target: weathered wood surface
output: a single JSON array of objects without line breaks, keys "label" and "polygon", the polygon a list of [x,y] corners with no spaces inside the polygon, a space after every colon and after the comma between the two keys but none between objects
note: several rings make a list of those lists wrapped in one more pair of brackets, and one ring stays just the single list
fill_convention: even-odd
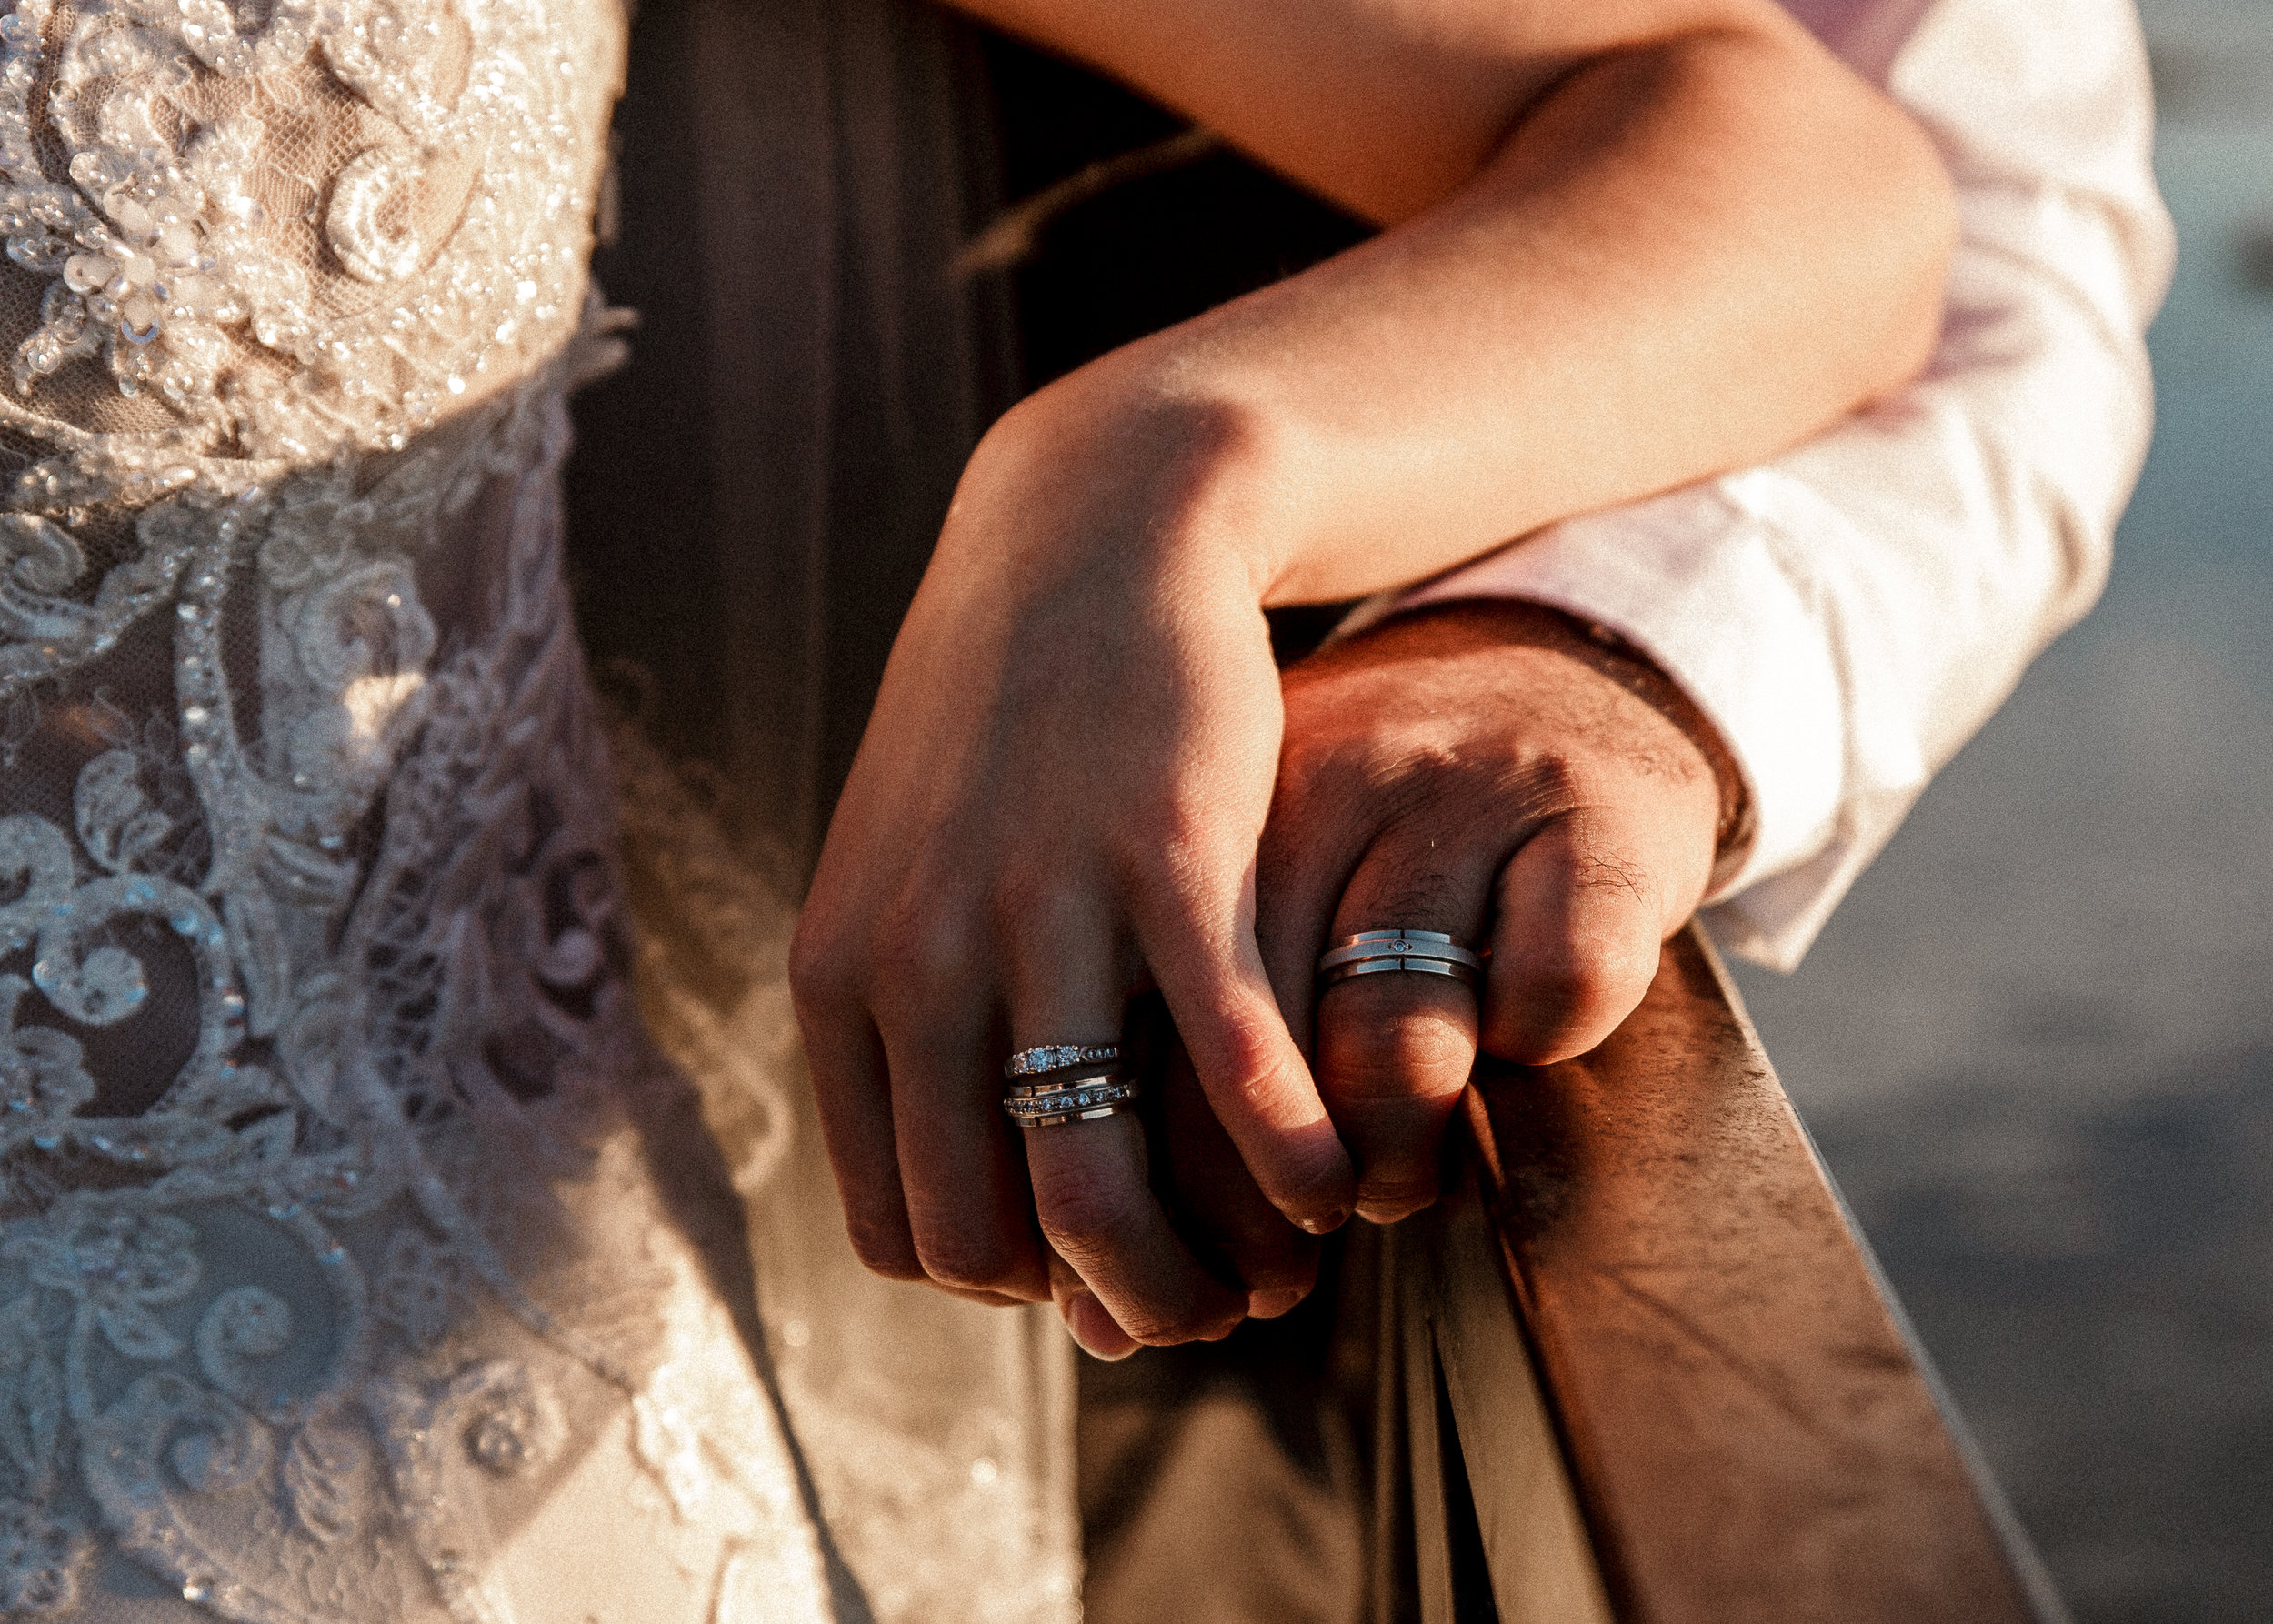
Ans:
[{"label": "weathered wood surface", "polygon": [[[1416,1494],[1424,1619],[1498,1617],[1507,1624],[1607,1617],[1646,1624],[2020,1624],[2064,1617],[2033,1559],[1944,1418],[1933,1384],[1703,937],[1688,932],[1669,944],[1657,981],[1634,1018],[1594,1054],[1553,1068],[1487,1068],[1467,1098],[1472,1143],[1440,1208],[1408,1226],[1397,1243],[1407,1313],[1433,1344],[1475,1509],[1474,1523],[1446,1530],[1443,1494]],[[1423,1445],[1437,1450],[1417,1346],[1407,1338],[1407,1417],[1419,1473]],[[1492,1599],[1454,1593],[1462,1530],[1483,1548]]]}]

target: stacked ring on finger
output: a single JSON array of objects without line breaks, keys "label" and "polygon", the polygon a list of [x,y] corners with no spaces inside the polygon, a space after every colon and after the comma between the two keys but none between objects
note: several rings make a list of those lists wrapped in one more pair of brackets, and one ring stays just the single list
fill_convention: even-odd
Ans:
[{"label": "stacked ring on finger", "polygon": [[1021,1049],[1012,1055],[1002,1068],[1005,1078],[1016,1081],[1022,1078],[1084,1074],[1088,1068],[1117,1062],[1121,1057],[1119,1046],[1111,1044],[1051,1045]]},{"label": "stacked ring on finger", "polygon": [[1319,958],[1316,972],[1326,987],[1358,976],[1380,973],[1417,973],[1453,977],[1473,985],[1483,966],[1480,956],[1457,943],[1449,934],[1427,930],[1391,928],[1359,932],[1338,942]]},{"label": "stacked ring on finger", "polygon": [[1009,1084],[1001,1101],[1003,1111],[1022,1127],[1039,1128],[1107,1118],[1129,1108],[1141,1094],[1141,1085],[1120,1066],[1120,1048],[1112,1045],[1053,1045],[1017,1051],[1003,1068]]}]

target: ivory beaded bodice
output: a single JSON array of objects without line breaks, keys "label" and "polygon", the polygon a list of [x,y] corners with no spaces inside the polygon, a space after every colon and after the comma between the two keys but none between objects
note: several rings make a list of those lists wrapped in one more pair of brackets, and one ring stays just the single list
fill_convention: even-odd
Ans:
[{"label": "ivory beaded bodice", "polygon": [[155,1619],[207,1613],[259,1623],[819,1618],[820,1561],[773,1404],[657,1162],[681,1098],[629,1013],[607,775],[559,581],[555,468],[566,443],[562,393],[596,351],[584,271],[624,30],[613,0],[17,0],[0,27],[0,1617]]}]

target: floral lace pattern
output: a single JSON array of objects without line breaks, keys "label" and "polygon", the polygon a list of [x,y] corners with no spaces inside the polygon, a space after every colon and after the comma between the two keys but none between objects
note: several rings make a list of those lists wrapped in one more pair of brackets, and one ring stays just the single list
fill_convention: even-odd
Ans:
[{"label": "floral lace pattern", "polygon": [[[538,5],[427,0],[20,0],[0,21],[0,230],[9,262],[0,302],[30,316],[0,394],[0,437],[20,466],[0,498],[0,691],[98,655],[173,587],[237,495],[331,459],[406,450],[422,432],[527,380],[577,329],[596,167],[620,30]],[[415,527],[454,493],[433,474],[397,482],[392,522]],[[81,535],[91,511],[127,536]]]},{"label": "floral lace pattern", "polygon": [[774,1409],[642,1152],[641,1116],[677,1098],[629,1007],[608,772],[559,577],[556,485],[566,386],[595,357],[582,273],[622,25],[607,0],[17,0],[0,25],[0,324],[9,346],[0,451],[17,464],[0,495],[0,1618],[103,1617],[158,1583],[191,1606],[253,1624],[586,1618],[591,1597],[544,1591],[564,1482],[644,1520],[608,1564],[656,1576],[633,1617],[696,1619],[755,1594],[768,1619],[826,1616],[818,1554]]}]

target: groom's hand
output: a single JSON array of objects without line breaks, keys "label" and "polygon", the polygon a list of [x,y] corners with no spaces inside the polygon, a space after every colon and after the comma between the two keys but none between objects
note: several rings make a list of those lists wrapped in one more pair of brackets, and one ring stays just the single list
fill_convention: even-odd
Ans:
[{"label": "groom's hand", "polygon": [[[1661,943],[1695,911],[1741,803],[1740,778],[1716,734],[1668,679],[1638,656],[1551,610],[1503,602],[1460,602],[1389,621],[1301,662],[1285,674],[1286,728],[1273,807],[1260,852],[1257,927],[1266,961],[1297,1040],[1313,1052],[1319,1089],[1358,1168],[1360,1214],[1390,1221],[1434,1200],[1440,1138],[1480,1048],[1514,1062],[1547,1063],[1587,1051],[1637,1005],[1657,970]],[[1490,954],[1477,987],[1435,975],[1370,975],[1317,988],[1314,966],[1327,946],[1356,932],[1389,927],[1438,930]]]}]

